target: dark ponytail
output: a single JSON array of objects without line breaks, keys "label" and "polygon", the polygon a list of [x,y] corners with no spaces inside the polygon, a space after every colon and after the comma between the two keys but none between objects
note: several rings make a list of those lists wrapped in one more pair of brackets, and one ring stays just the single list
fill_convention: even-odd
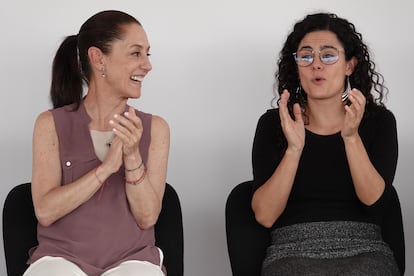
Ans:
[{"label": "dark ponytail", "polygon": [[83,82],[80,67],[78,62],[77,45],[77,36],[73,35],[65,38],[65,39],[61,44],[54,58],[52,69],[52,78],[50,94],[52,103],[54,108],[62,107],[62,106],[75,103],[75,109],[78,108],[82,98],[83,90]]}]

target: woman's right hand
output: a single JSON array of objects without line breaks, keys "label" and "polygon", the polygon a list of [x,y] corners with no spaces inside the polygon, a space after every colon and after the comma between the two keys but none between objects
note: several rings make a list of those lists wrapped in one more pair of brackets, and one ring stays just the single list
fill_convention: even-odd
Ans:
[{"label": "woman's right hand", "polygon": [[123,145],[122,142],[119,137],[115,136],[115,137],[111,143],[111,145],[107,154],[107,155],[103,161],[101,166],[111,174],[117,172],[120,168],[123,162],[123,153],[122,149]]},{"label": "woman's right hand", "polygon": [[[254,193],[251,204],[257,222],[265,227],[270,228],[277,220],[285,209],[293,184],[304,145],[305,139],[305,129],[300,106],[296,103],[293,107],[294,119],[290,116],[287,105],[290,95],[288,91],[284,90],[281,96],[279,104],[279,113],[282,130],[287,140],[288,145],[283,157],[270,177]],[[269,162],[270,159],[263,158]]]},{"label": "woman's right hand", "polygon": [[301,152],[304,146],[305,140],[305,132],[304,121],[303,121],[301,108],[299,104],[295,103],[293,107],[294,119],[290,116],[287,105],[289,99],[290,93],[285,89],[281,95],[279,107],[279,111],[282,129],[285,136],[287,140],[288,145],[288,149],[292,150],[296,152]]},{"label": "woman's right hand", "polygon": [[52,112],[46,111],[37,118],[34,129],[33,140],[33,158],[32,181],[32,195],[35,212],[39,223],[43,226],[47,227],[66,215],[70,213],[88,200],[97,192],[108,177],[115,172],[117,172],[122,164],[122,142],[115,138],[107,155],[103,163],[86,174],[72,182],[62,185],[62,170],[59,149],[59,141],[53,117]]}]

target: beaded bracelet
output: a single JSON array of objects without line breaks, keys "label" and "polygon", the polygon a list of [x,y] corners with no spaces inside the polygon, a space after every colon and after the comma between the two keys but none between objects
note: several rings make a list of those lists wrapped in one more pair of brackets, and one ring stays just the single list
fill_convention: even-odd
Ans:
[{"label": "beaded bracelet", "polygon": [[125,178],[125,181],[127,184],[134,185],[134,186],[140,184],[144,179],[146,175],[147,169],[145,166],[142,174],[137,180],[131,181],[130,181]]},{"label": "beaded bracelet", "polygon": [[129,169],[125,168],[125,171],[130,172],[140,169],[143,165],[144,165],[143,160],[140,165],[138,167],[131,169]]}]

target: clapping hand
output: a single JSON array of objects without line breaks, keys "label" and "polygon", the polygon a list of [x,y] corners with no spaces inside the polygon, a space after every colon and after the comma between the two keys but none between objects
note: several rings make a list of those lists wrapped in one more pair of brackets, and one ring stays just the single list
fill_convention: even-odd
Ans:
[{"label": "clapping hand", "polygon": [[290,93],[286,90],[284,90],[280,98],[279,111],[280,116],[281,124],[283,131],[288,143],[288,148],[301,152],[304,146],[305,138],[305,131],[304,122],[302,116],[302,111],[300,106],[297,102],[293,106],[293,118],[290,116],[287,105],[289,99]]}]

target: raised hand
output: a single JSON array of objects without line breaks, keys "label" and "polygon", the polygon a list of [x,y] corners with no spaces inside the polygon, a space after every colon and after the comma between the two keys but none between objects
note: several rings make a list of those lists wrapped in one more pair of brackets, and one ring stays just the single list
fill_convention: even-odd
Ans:
[{"label": "raised hand", "polygon": [[359,90],[354,88],[349,93],[349,99],[351,103],[349,106],[347,105],[344,106],[345,110],[345,117],[342,129],[341,130],[341,134],[344,139],[352,137],[358,133],[358,129],[363,116],[365,110],[366,98]]},{"label": "raised hand", "polygon": [[142,125],[140,118],[136,116],[134,108],[130,106],[128,111],[121,115],[116,114],[110,122],[113,127],[113,130],[115,134],[120,140],[122,143],[122,150],[124,156],[128,156],[135,153],[139,155],[139,150],[138,146],[142,135],[143,130]]},{"label": "raised hand", "polygon": [[121,166],[123,162],[122,144],[121,140],[117,137],[115,135],[115,137],[111,143],[109,150],[104,160],[103,159],[102,166],[103,166],[107,168],[109,172],[114,173],[118,171]]},{"label": "raised hand", "polygon": [[301,106],[297,103],[294,104],[293,109],[294,119],[290,116],[287,105],[290,94],[287,90],[284,90],[281,96],[279,107],[279,111],[282,129],[287,140],[288,144],[288,148],[297,151],[302,151],[305,141],[305,131],[304,122],[302,116]]}]

